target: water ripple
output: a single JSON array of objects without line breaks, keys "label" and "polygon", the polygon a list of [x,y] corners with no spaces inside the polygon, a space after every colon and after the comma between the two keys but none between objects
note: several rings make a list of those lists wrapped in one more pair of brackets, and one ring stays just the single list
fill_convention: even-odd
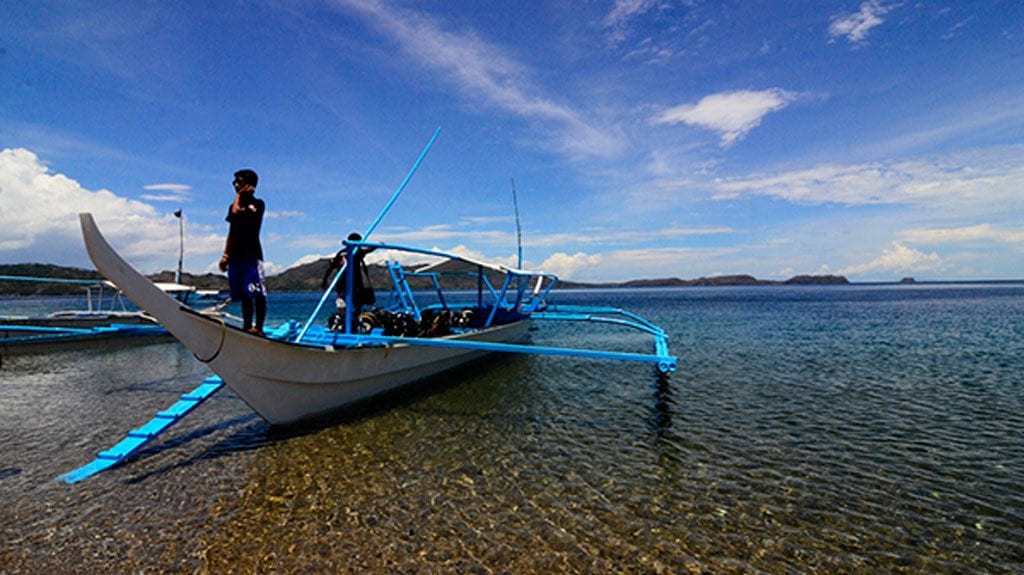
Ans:
[{"label": "water ripple", "polygon": [[[471,366],[436,382],[434,393],[415,393],[382,408],[286,431],[268,429],[231,392],[222,392],[136,460],[71,488],[52,481],[194,386],[206,373],[177,345],[64,356],[58,361],[27,361],[0,370],[0,498],[0,572],[74,571],[96,573],[163,571],[191,572],[834,573],[1020,573],[1024,554],[1024,386],[1024,288],[963,288],[736,289],[601,292],[599,304],[628,306],[667,328],[681,371],[661,379],[647,366],[553,358],[510,357]],[[571,325],[542,328],[530,335],[536,343],[648,351],[647,340]]]}]

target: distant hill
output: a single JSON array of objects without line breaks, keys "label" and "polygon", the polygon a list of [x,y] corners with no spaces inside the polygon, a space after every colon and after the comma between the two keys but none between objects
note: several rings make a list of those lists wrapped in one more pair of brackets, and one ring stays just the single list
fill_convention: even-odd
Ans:
[{"label": "distant hill", "polygon": [[686,280],[678,278],[645,279],[628,281],[619,283],[606,283],[592,284],[572,282],[559,282],[563,287],[584,288],[590,287],[619,288],[674,287],[705,287],[738,286],[803,285],[819,285],[850,284],[844,276],[824,275],[799,275],[784,281],[758,279],[749,275],[723,275],[725,276],[701,277],[696,279]]},{"label": "distant hill", "polygon": [[828,275],[813,276],[811,275],[799,275],[783,282],[788,285],[819,285],[842,284],[848,284],[849,282],[844,276]]},{"label": "distant hill", "polygon": [[[48,264],[29,263],[27,264],[16,264],[0,265],[0,275],[37,278],[60,279],[91,280],[100,281],[101,277],[96,271],[70,267],[64,267]],[[51,295],[84,294],[85,287],[71,284],[26,282],[22,281],[0,281],[0,295]]]},{"label": "distant hill", "polygon": [[[614,283],[591,283],[560,281],[557,286],[564,289],[678,287],[749,286],[770,285],[840,285],[849,283],[846,277],[833,275],[798,275],[784,281],[762,280],[749,275],[725,275],[686,280],[678,278],[640,279]],[[329,260],[325,258],[295,267],[266,278],[269,291],[319,291]],[[100,279],[97,271],[44,264],[0,265],[0,275],[23,276],[64,279]],[[0,281],[0,295],[40,295],[81,294],[84,288],[74,285]],[[227,278],[220,274],[196,275],[184,272],[181,283],[203,289],[228,289]],[[384,265],[369,265],[370,284],[378,288],[391,285],[391,277]],[[476,279],[469,276],[449,276],[443,285],[448,289],[476,289]],[[412,289],[429,289],[433,287],[431,279],[426,277],[408,277]],[[175,273],[170,270],[148,276],[152,281],[173,282]],[[489,277],[495,288],[499,288],[504,278],[496,272],[490,272]]]},{"label": "distant hill", "polygon": [[[228,284],[226,276],[208,273],[201,275],[195,275],[183,271],[180,283],[186,285],[194,286],[198,289],[228,289]],[[152,274],[146,277],[155,282],[175,282],[175,272],[166,270],[156,274]]]},{"label": "distant hill", "polygon": [[724,276],[717,276],[709,278],[699,278],[693,281],[693,286],[703,287],[726,286],[745,286],[768,285],[775,283],[767,280],[759,280],[749,275],[728,275]]}]

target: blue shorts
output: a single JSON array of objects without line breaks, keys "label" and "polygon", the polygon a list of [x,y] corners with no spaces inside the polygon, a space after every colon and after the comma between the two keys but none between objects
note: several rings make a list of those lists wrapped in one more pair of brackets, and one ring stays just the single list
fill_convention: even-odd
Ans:
[{"label": "blue shorts", "polygon": [[263,270],[263,262],[259,260],[240,261],[228,263],[228,274],[230,293],[232,301],[251,300],[257,296],[264,297],[266,293]]}]

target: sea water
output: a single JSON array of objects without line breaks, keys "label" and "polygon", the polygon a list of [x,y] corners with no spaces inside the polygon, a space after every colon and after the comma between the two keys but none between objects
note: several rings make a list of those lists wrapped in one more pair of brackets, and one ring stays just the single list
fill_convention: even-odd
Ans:
[{"label": "sea water", "polygon": [[[407,572],[552,573],[1021,573],[1024,567],[1024,284],[958,285],[699,288],[559,292],[550,298],[558,303],[615,306],[635,311],[667,329],[680,370],[664,379],[649,365],[527,355],[495,358],[449,374],[426,389],[310,428],[279,430],[268,427],[228,390],[222,391],[126,464],[72,486],[54,480],[122,438],[210,375],[206,368],[177,343],[5,358],[0,378],[0,573],[224,573]],[[609,326],[538,322],[529,339],[536,344],[653,352],[651,339]],[[270,323],[309,313],[317,294],[271,294]],[[19,300],[4,299],[0,311],[16,308]]]}]

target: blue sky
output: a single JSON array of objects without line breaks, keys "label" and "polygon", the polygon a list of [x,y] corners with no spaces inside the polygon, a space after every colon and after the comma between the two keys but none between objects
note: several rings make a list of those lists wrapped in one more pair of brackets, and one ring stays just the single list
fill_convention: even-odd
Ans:
[{"label": "blue sky", "polygon": [[249,166],[261,174],[258,195],[269,203],[263,236],[268,268],[273,272],[335,252],[346,233],[367,228],[438,126],[443,132],[412,181],[373,237],[514,264],[515,230],[511,189],[514,177],[523,223],[525,265],[584,282],[747,273],[766,279],[835,272],[856,280],[1024,278],[1024,2],[898,1],[717,2],[636,0],[559,2],[311,0],[256,2],[17,2],[4,7],[0,28],[0,263],[42,262],[91,267],[78,234],[76,213],[90,210],[110,239],[140,270],[173,269],[178,258],[177,209],[185,210],[186,271],[213,271],[223,247],[233,171]]}]

